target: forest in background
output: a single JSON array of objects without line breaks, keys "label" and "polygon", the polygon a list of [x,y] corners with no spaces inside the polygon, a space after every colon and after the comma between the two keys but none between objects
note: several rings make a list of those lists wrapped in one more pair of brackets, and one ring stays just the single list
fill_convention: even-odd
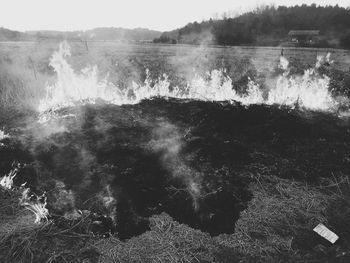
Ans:
[{"label": "forest in background", "polygon": [[158,38],[153,40],[157,43],[208,44],[212,44],[234,46],[244,45],[265,46],[282,46],[287,44],[289,40],[288,36],[289,30],[320,30],[319,41],[313,46],[318,47],[333,47],[350,49],[350,7],[346,8],[335,6],[319,6],[314,4],[310,5],[305,5],[288,7],[282,6],[263,6],[251,11],[238,16],[228,16],[225,13],[221,19],[212,19],[198,23],[197,22],[190,23],[183,27],[169,32],[165,32]]},{"label": "forest in background", "polygon": [[[346,8],[337,6],[318,6],[312,3],[312,5],[290,6],[292,7],[280,6],[261,6],[249,12],[239,15],[233,15],[228,12],[223,14],[220,18],[216,17],[205,21],[188,23],[186,26],[167,32],[163,32],[142,28],[130,29],[109,27],[99,28],[83,31],[34,31],[20,32],[0,27],[0,41],[33,41],[52,40],[59,41],[63,40],[78,41],[109,41],[132,42],[148,42],[174,44],[214,45],[235,46],[287,46],[291,44],[288,34],[290,30],[320,30],[318,40],[311,45],[313,47],[350,49],[350,7]],[[304,46],[299,43],[298,46]]]},{"label": "forest in background", "polygon": [[15,31],[8,29],[0,27],[0,41],[31,41],[54,40],[59,41],[63,40],[78,41],[151,41],[161,35],[161,32],[153,30],[141,28],[130,29],[109,27],[94,28],[94,29],[83,31],[57,31],[53,30],[29,31],[25,32]]}]

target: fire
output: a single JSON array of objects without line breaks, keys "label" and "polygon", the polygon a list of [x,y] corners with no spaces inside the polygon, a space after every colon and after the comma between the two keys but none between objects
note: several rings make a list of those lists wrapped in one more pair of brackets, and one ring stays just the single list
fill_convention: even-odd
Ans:
[{"label": "fire", "polygon": [[237,93],[232,87],[232,80],[224,70],[213,70],[204,77],[196,75],[185,87],[172,87],[167,75],[163,75],[153,85],[148,70],[146,80],[141,84],[133,83],[129,88],[121,89],[109,82],[107,78],[99,79],[97,66],[86,68],[79,73],[74,72],[71,66],[65,59],[72,54],[67,43],[63,42],[51,58],[50,64],[57,74],[57,80],[55,84],[46,88],[46,97],[40,101],[39,110],[42,114],[41,120],[50,119],[50,115],[57,109],[78,104],[95,103],[97,99],[102,99],[107,103],[119,105],[137,103],[144,99],[149,99],[153,97],[169,97],[183,99],[189,99],[209,101],[237,101],[245,105],[257,104],[280,105],[285,105],[293,108],[297,105],[302,108],[313,110],[328,111],[334,111],[339,105],[329,90],[329,78],[318,74],[317,70],[322,64],[327,63],[331,64],[330,53],[325,57],[318,57],[316,64],[313,68],[307,69],[302,76],[289,76],[289,62],[285,57],[281,56],[279,67],[284,71],[277,79],[274,87],[270,87],[265,96],[259,85],[249,78],[246,93],[242,95]]},{"label": "fire", "polygon": [[30,190],[29,188],[25,188],[22,194],[19,204],[30,211],[34,213],[35,217],[35,219],[34,223],[38,224],[43,220],[48,220],[48,218],[47,218],[49,214],[47,207],[46,209],[47,202],[45,194],[41,196],[37,196],[33,194],[30,194]]},{"label": "fire", "polygon": [[0,148],[1,146],[5,146],[4,145],[1,141],[2,140],[6,138],[9,138],[10,137],[8,133],[7,135],[3,130],[0,130]]},{"label": "fire", "polygon": [[6,138],[10,137],[8,133],[7,135],[5,132],[6,131],[0,130],[0,140],[2,140]]},{"label": "fire", "polygon": [[247,93],[247,95],[243,96],[238,94],[232,87],[232,79],[225,75],[225,71],[221,70],[214,70],[207,74],[207,78],[203,78],[197,75],[194,78],[186,88],[187,92],[182,98],[191,99],[211,101],[238,101],[245,105],[255,104],[263,102],[262,92],[259,88],[259,86],[249,79]]},{"label": "fire", "polygon": [[19,168],[15,167],[8,173],[8,175],[3,176],[0,180],[0,186],[1,186],[6,189],[12,189],[13,185],[13,180],[17,174]]},{"label": "fire", "polygon": [[293,108],[297,105],[307,109],[325,111],[333,110],[337,107],[338,103],[332,96],[329,90],[329,83],[330,79],[326,76],[319,76],[314,69],[307,69],[302,76],[288,76],[288,68],[285,68],[286,72],[277,78],[276,86],[270,89],[266,103],[270,105],[275,104],[289,106]]},{"label": "fire", "polygon": [[[46,207],[47,203],[45,193],[41,196],[37,196],[34,194],[30,194],[30,189],[25,187],[22,193],[22,197],[20,198],[19,205],[22,206],[27,209],[34,213],[35,217],[35,219],[34,223],[39,223],[44,219],[48,220],[47,219],[48,214],[49,215],[48,209]],[[13,189],[13,180],[16,176],[18,172],[20,167],[20,163],[14,163],[13,166],[14,167],[8,174],[8,175],[3,176],[0,181],[0,186],[6,189],[11,190]],[[24,184],[18,189],[23,189],[22,187],[26,184]]]},{"label": "fire", "polygon": [[57,75],[57,81],[53,86],[48,85],[46,88],[47,90],[46,97],[40,101],[39,110],[41,112],[48,110],[71,106],[78,102],[93,103],[99,98],[109,102],[115,102],[115,99],[123,96],[123,93],[118,89],[109,89],[107,79],[98,80],[97,66],[84,68],[81,73],[76,74],[65,58],[71,55],[69,46],[66,41],[60,44],[59,51],[55,52],[52,57],[50,63]]}]

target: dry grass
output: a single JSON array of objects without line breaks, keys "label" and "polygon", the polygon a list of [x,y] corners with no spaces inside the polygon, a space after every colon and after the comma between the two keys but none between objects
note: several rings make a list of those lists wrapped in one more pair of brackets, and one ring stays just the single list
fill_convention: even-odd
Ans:
[{"label": "dry grass", "polygon": [[[240,254],[243,262],[335,262],[349,262],[349,238],[350,214],[349,197],[338,193],[340,186],[350,191],[348,181],[343,178],[340,184],[331,183],[327,193],[322,188],[279,178],[271,176],[260,176],[255,178],[256,182],[250,185],[254,196],[250,202],[247,209],[241,213],[241,217],[236,223],[235,233],[231,235],[221,235],[215,239],[219,244]],[[333,246],[311,230],[319,223],[323,223],[338,234],[342,240]]]},{"label": "dry grass", "polygon": [[0,76],[1,81],[0,86],[0,103],[3,107],[7,107],[20,106],[27,108],[33,108],[42,97],[44,93],[44,89],[46,80],[46,76],[45,78],[41,76],[36,80],[31,69],[17,65],[9,65],[5,67],[1,67]]},{"label": "dry grass", "polygon": [[45,84],[52,80],[52,73],[48,67],[49,57],[47,53],[49,48],[41,49],[35,45],[33,46],[23,46],[21,49],[19,48],[9,46],[5,47],[1,47],[0,52],[1,59],[0,60],[0,110],[8,109],[8,108],[25,110],[26,109],[36,109],[39,101],[45,94]]},{"label": "dry grass", "polygon": [[[19,193],[0,190],[0,262],[98,262],[176,262],[332,262],[339,251],[344,252],[343,256],[338,257],[339,261],[348,262],[350,235],[350,196],[348,175],[336,175],[318,186],[313,186],[273,176],[274,172],[268,170],[249,177],[252,181],[250,188],[254,196],[236,224],[236,231],[233,235],[224,234],[214,238],[205,233],[176,222],[167,214],[155,215],[150,220],[150,231],[124,242],[115,237],[104,239],[93,236],[88,230],[88,222],[66,222],[34,225],[34,216],[28,211],[18,207]],[[223,58],[233,61],[242,56],[251,56],[257,69],[269,61],[276,63],[280,49],[245,50],[225,49],[198,50],[191,47],[176,49],[176,46],[131,46],[124,55],[125,47],[111,44],[94,43],[87,54],[83,45],[77,44],[72,47],[74,69],[80,69],[89,64],[97,64],[103,73],[111,72],[110,80],[115,83],[125,83],[131,78],[139,80],[146,67],[152,67],[160,73],[169,73],[168,68],[175,66],[173,71],[178,74],[182,69],[176,63],[180,56],[185,56],[180,62],[205,60],[201,52],[208,53],[209,58]],[[14,107],[35,109],[39,98],[43,97],[45,83],[53,79],[53,72],[48,66],[49,57],[58,44],[38,44],[32,46],[8,47],[0,49],[0,110]],[[341,242],[331,247],[311,230],[320,222],[326,224],[340,236]],[[284,51],[289,56],[303,56],[307,53],[313,64],[315,55],[311,50],[292,55],[292,51]],[[344,60],[349,54],[339,54],[339,58]],[[171,58],[166,61],[159,59],[166,56]]]},{"label": "dry grass", "polygon": [[[350,208],[344,208],[344,203],[339,203],[339,194],[333,191],[328,193],[317,187],[272,176],[260,176],[250,185],[254,196],[247,209],[241,213],[241,217],[236,223],[235,233],[230,235],[224,234],[213,238],[206,234],[175,222],[166,214],[156,215],[151,218],[151,230],[140,236],[131,239],[126,242],[122,242],[115,238],[100,240],[94,244],[101,254],[100,262],[332,262],[336,257],[335,253],[344,253],[336,259],[344,263],[348,258],[348,246],[342,242],[333,246],[313,232],[313,228],[319,223],[323,223],[332,229],[344,239],[349,240],[348,220],[350,215]],[[346,211],[345,215],[339,212],[335,215],[333,206]],[[342,187],[350,187],[346,184]]]},{"label": "dry grass", "polygon": [[236,224],[236,229],[234,234],[230,236],[224,235],[217,238],[219,243],[236,250],[255,261],[261,261],[263,262],[274,261],[278,258],[289,257],[295,259],[294,257],[298,250],[294,245],[299,242],[300,236],[313,236],[312,229],[320,222],[326,223],[326,218],[321,214],[327,209],[327,197],[314,189],[301,184],[285,181],[280,181],[274,185],[262,187],[258,184],[253,184],[251,188],[255,196],[250,203],[247,210],[243,211],[240,218]]},{"label": "dry grass", "polygon": [[151,230],[137,237],[132,238],[126,242],[122,242],[115,238],[100,240],[94,244],[101,254],[100,262],[188,262],[212,262],[216,259],[213,254],[214,244],[210,236],[198,230],[195,230],[185,225],[180,224],[174,221],[169,215],[162,213],[163,214],[153,216],[150,220]]},{"label": "dry grass", "polygon": [[35,218],[34,214],[19,205],[19,200],[21,193],[19,189],[8,191],[0,189],[0,262],[11,262],[15,263],[34,262],[96,262],[99,254],[88,243],[95,238],[87,231],[90,221],[86,218],[82,218],[78,221],[65,222],[63,225],[58,222],[46,222],[39,224],[34,223]]},{"label": "dry grass", "polygon": [[[57,221],[53,223],[38,225],[33,225],[34,218],[24,217],[22,212],[16,207],[18,203],[14,192],[1,191],[1,222],[0,261],[5,262],[164,262],[332,262],[336,259],[340,262],[345,262],[349,259],[350,223],[350,199],[348,194],[350,185],[346,176],[336,177],[329,179],[320,186],[312,186],[302,183],[269,175],[265,171],[257,176],[252,176],[252,182],[250,188],[254,196],[236,224],[235,234],[223,234],[214,238],[207,234],[176,222],[168,215],[164,213],[150,218],[150,231],[123,242],[116,237],[104,238],[94,237],[88,230],[89,221]],[[334,230],[341,237],[340,241],[333,246],[311,230],[320,222]]]},{"label": "dry grass", "polygon": [[19,206],[19,200],[21,196],[21,192],[15,189],[14,191],[0,189],[0,242],[10,236],[13,232],[18,231],[29,231],[34,229],[38,226],[34,224],[35,216],[30,211],[23,209]]},{"label": "dry grass", "polygon": [[[242,85],[246,84],[248,76],[263,85],[264,77],[269,78],[271,71],[278,63],[281,48],[245,48],[229,47],[225,48],[213,47],[153,45],[126,45],[110,42],[103,43],[93,42],[89,43],[88,53],[84,43],[71,42],[72,57],[68,60],[75,70],[79,71],[89,65],[97,65],[102,78],[107,77],[115,85],[122,88],[129,85],[134,81],[139,82],[145,81],[146,69],[150,70],[151,78],[156,79],[164,74],[169,75],[169,79],[173,85],[184,85],[193,77],[194,71],[201,74],[210,70],[224,68],[232,79],[236,89],[240,90]],[[53,70],[49,65],[49,61],[53,52],[58,49],[58,43],[54,42],[19,42],[10,44],[0,43],[0,108],[15,107],[37,109],[38,100],[45,96],[45,87],[47,82],[52,83],[55,78]],[[334,66],[337,70],[335,76],[336,85],[332,81],[335,91],[348,92],[345,87],[348,81],[344,81],[342,71],[349,71],[350,53],[340,50],[332,52],[332,59],[336,61]],[[328,50],[300,49],[284,49],[284,55],[293,62],[295,60],[300,61],[309,67],[315,63],[316,55],[326,54]]]}]

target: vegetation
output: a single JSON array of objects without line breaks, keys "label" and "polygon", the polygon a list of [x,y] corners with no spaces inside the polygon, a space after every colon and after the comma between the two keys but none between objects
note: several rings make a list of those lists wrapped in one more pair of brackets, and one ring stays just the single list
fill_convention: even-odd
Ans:
[{"label": "vegetation", "polygon": [[[246,107],[221,103],[189,102],[156,99],[129,106],[94,106],[81,107],[80,123],[72,122],[73,131],[43,135],[38,128],[26,133],[36,122],[36,108],[38,100],[44,96],[44,86],[54,80],[54,73],[48,62],[53,50],[57,49],[57,44],[41,42],[30,45],[20,44],[2,46],[0,60],[0,90],[1,94],[0,123],[13,137],[1,141],[5,146],[0,148],[0,177],[7,172],[9,165],[16,159],[28,164],[18,178],[17,187],[26,181],[38,191],[48,190],[48,205],[51,215],[50,220],[39,225],[34,224],[34,215],[17,204],[21,194],[18,187],[11,191],[0,189],[0,262],[208,262],[350,262],[349,123],[330,114],[261,106]],[[233,81],[233,88],[243,93],[248,76],[265,86],[268,78],[275,73],[268,64],[277,65],[280,49],[253,49],[176,47],[159,45],[139,45],[125,47],[109,43],[90,44],[88,49],[81,43],[74,43],[70,62],[77,73],[88,64],[97,64],[103,78],[109,73],[108,80],[119,86],[128,85],[134,80],[140,82],[145,78],[145,68],[149,69],[153,80],[167,72],[172,83],[183,84],[194,69],[201,75],[212,69],[224,68]],[[204,180],[209,183],[206,190],[213,192],[225,184],[223,193],[231,192],[237,202],[233,206],[218,194],[206,199],[216,205],[218,200],[236,210],[238,217],[226,223],[232,225],[233,233],[212,235],[184,223],[183,213],[176,216],[174,211],[155,213],[152,207],[137,207],[133,198],[135,185],[145,186],[147,177],[138,175],[148,171],[151,176],[160,166],[160,157],[149,149],[141,153],[140,149],[147,143],[155,121],[164,119],[179,126],[180,138],[185,141],[185,154],[178,159],[205,173]],[[74,205],[79,209],[85,205],[93,211],[105,210],[98,198],[100,185],[111,182],[117,177],[116,183],[123,182],[130,200],[118,199],[126,207],[117,210],[117,215],[125,216],[123,229],[132,229],[132,217],[141,210],[148,216],[146,229],[130,238],[120,238],[120,233],[115,232],[106,237],[94,229],[96,217],[88,211],[82,211],[80,217],[66,218],[63,213]],[[319,70],[331,78],[331,88],[335,94],[349,94],[348,54],[338,51],[331,55],[337,63]],[[285,49],[285,55],[290,59],[291,74],[300,74],[314,62],[317,50]],[[333,246],[311,230],[321,221],[341,238]],[[156,177],[146,190],[156,194],[154,186],[163,181]],[[65,184],[55,183],[56,176],[62,176]],[[113,153],[107,163],[103,158],[109,151]],[[40,145],[31,140],[31,136],[39,136]],[[97,194],[92,198],[90,185]],[[132,175],[140,181],[128,181]],[[184,212],[189,207],[181,206],[179,211]],[[120,159],[120,165],[109,164]],[[154,200],[148,195],[143,201]],[[121,213],[131,207],[131,213]],[[73,203],[72,193],[78,195]],[[99,158],[93,157],[101,149]],[[250,193],[244,198],[242,191]],[[16,116],[13,107],[21,114]],[[63,112],[69,117],[69,109]],[[112,122],[113,117],[117,117],[116,123]]]},{"label": "vegetation", "polygon": [[[17,204],[19,193],[0,190],[1,227],[0,232],[0,260],[6,262],[135,262],[247,262],[348,262],[350,258],[350,236],[349,232],[350,212],[349,206],[350,198],[348,194],[350,185],[347,176],[327,180],[317,187],[287,179],[272,176],[273,171],[266,167],[260,166],[254,176],[250,186],[253,196],[246,210],[242,212],[240,218],[236,223],[235,233],[231,235],[221,235],[214,238],[207,234],[178,223],[165,213],[150,217],[150,230],[126,241],[122,241],[115,236],[104,238],[90,232],[92,220],[87,217],[74,221],[62,219],[39,225],[33,225],[34,216],[18,208]],[[320,222],[324,223],[341,237],[340,241],[334,246],[315,234],[311,229]]]},{"label": "vegetation", "polygon": [[126,42],[131,41],[149,41],[160,36],[162,32],[141,28],[132,29],[116,28],[111,27],[109,28],[95,28],[90,30],[82,31],[49,31],[49,30],[21,32],[8,29],[4,28],[0,28],[0,41],[41,41],[45,40],[58,41],[66,40],[77,41],[122,41]]},{"label": "vegetation", "polygon": [[[194,73],[203,76],[215,69],[224,69],[226,75],[232,79],[233,87],[240,92],[244,92],[249,77],[256,82],[263,88],[271,84],[268,82],[282,72],[273,73],[278,64],[281,49],[249,48],[225,48],[188,46],[184,47],[153,45],[124,45],[111,42],[94,42],[88,43],[88,49],[83,42],[71,42],[72,50],[72,58],[68,60],[77,73],[89,65],[97,65],[100,78],[107,77],[110,82],[121,88],[131,86],[133,81],[140,84],[146,79],[146,69],[149,70],[150,79],[155,80],[166,73],[172,86],[184,87],[190,81]],[[3,111],[14,110],[13,108],[36,110],[39,100],[45,96],[45,87],[55,81],[55,72],[49,64],[51,55],[58,47],[59,42],[43,42],[25,43],[17,42],[9,44],[3,43],[0,49],[0,107]],[[331,77],[331,89],[336,95],[343,94],[349,96],[350,79],[349,64],[350,58],[349,53],[340,51],[331,53],[331,60],[335,60],[334,64],[328,68],[322,69],[321,73]],[[314,49],[303,50],[299,49],[285,48],[284,53],[289,60],[292,74],[302,74],[305,69],[313,67],[317,54],[324,55],[325,51]]]},{"label": "vegetation", "polygon": [[18,201],[21,195],[20,187],[11,191],[0,188],[0,261],[12,263],[37,262],[96,262],[99,253],[91,246],[87,242],[94,239],[93,235],[88,234],[86,227],[90,224],[86,217],[74,222],[72,221],[68,222],[64,225],[57,220],[54,222],[43,222],[39,224],[34,223],[35,216],[30,212],[19,206]]},{"label": "vegetation", "polygon": [[348,30],[350,26],[350,8],[346,9],[338,6],[326,6],[324,7],[314,4],[309,6],[305,5],[288,7],[282,6],[277,7],[273,6],[266,6],[260,7],[255,10],[236,17],[228,17],[226,16],[221,19],[190,23],[184,27],[173,31],[163,33],[162,37],[154,40],[157,42],[161,42],[170,43],[172,42],[194,44],[207,44],[234,45],[276,46],[281,45],[288,40],[288,32],[291,30],[320,30],[320,40],[314,45],[321,47],[334,47],[349,48],[349,35]]},{"label": "vegetation", "polygon": [[346,33],[342,36],[341,35],[340,42],[340,46],[347,49],[350,49],[350,31],[346,31],[348,32]]}]

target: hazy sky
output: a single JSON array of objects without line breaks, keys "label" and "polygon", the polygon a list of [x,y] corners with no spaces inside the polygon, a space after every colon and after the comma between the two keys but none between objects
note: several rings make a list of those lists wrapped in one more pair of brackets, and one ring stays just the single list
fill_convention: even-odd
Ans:
[{"label": "hazy sky", "polygon": [[350,7],[350,0],[268,0],[264,1],[258,0],[246,0],[242,1],[228,0],[123,0],[0,0],[0,27],[4,27],[20,31],[49,29],[60,30],[84,30],[96,27],[121,27],[130,28],[141,27],[164,31],[165,30],[171,30],[183,26],[189,22],[198,21],[212,17],[216,13],[221,14],[226,11],[241,12],[249,10],[259,5],[266,4],[284,5],[309,4],[316,2],[320,5],[338,5],[346,7]]}]

